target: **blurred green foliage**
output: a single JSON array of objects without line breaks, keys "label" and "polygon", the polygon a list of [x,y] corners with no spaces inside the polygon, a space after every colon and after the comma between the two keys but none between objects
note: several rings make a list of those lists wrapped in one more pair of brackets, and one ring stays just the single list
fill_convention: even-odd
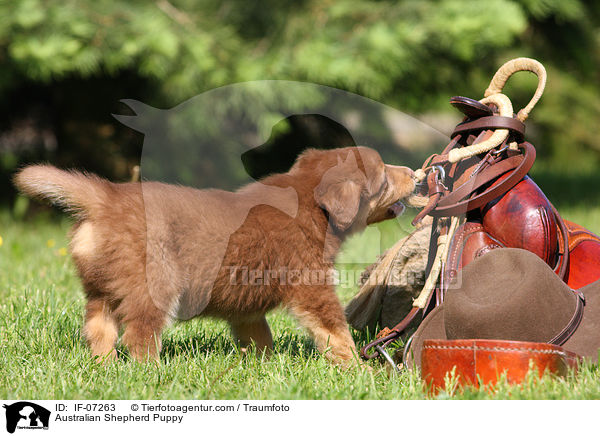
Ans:
[{"label": "blurred green foliage", "polygon": [[[528,28],[525,7],[507,0],[473,1],[410,1],[394,2],[357,0],[281,2],[276,1],[250,2],[240,0],[218,1],[163,0],[151,1],[12,0],[3,2],[0,11],[0,36],[8,67],[3,69],[10,78],[1,84],[7,87],[24,78],[48,82],[69,75],[88,77],[99,74],[110,75],[124,69],[132,69],[141,77],[155,80],[166,104],[173,104],[214,87],[241,81],[278,78],[301,80],[339,87],[374,98],[394,102],[401,97],[413,111],[422,109],[421,99],[435,96],[430,88],[464,77],[464,68],[495,50],[509,45]],[[567,8],[560,1],[537,14],[544,17]],[[583,7],[577,2],[571,2],[579,10]]]},{"label": "blurred green foliage", "polygon": [[[125,178],[129,167],[138,159],[142,138],[110,118],[110,113],[124,111],[117,102],[122,98],[134,98],[165,109],[207,90],[242,81],[276,79],[305,81],[349,90],[415,115],[449,111],[448,97],[458,94],[480,99],[492,75],[503,62],[517,56],[533,56],[546,66],[549,76],[546,93],[530,117],[528,138],[538,146],[538,155],[563,166],[596,167],[599,161],[600,67],[600,2],[576,0],[424,0],[382,1],[354,0],[247,1],[239,0],[0,0],[0,132],[0,169],[5,175],[24,161],[46,159],[69,165],[77,164],[110,176]],[[27,148],[27,138],[8,141],[21,120],[34,118],[33,129],[47,130],[56,136],[56,148],[36,136],[31,140],[45,143],[41,146]],[[527,103],[535,85],[534,79],[523,73],[510,81],[506,91],[518,109]],[[31,109],[41,102],[35,116]]]}]

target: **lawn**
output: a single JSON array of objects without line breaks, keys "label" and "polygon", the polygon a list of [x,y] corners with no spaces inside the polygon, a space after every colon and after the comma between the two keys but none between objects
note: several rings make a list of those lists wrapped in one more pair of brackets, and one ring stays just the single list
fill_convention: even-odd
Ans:
[{"label": "lawn", "polygon": [[[268,318],[274,335],[275,351],[270,360],[254,355],[239,355],[232,341],[225,323],[200,319],[171,326],[164,331],[161,362],[140,364],[123,357],[115,363],[100,365],[92,359],[81,335],[84,297],[72,263],[66,251],[66,234],[70,224],[68,218],[42,214],[26,220],[14,218],[13,212],[5,210],[0,213],[0,347],[0,398],[13,399],[373,399],[426,399],[418,373],[407,371],[397,375],[377,360],[368,364],[371,370],[361,367],[345,369],[330,365],[316,350],[311,340],[287,313],[277,309]],[[453,398],[470,399],[600,399],[600,384],[597,365],[584,365],[579,372],[564,379],[531,377],[523,386],[498,385],[496,391],[470,390],[456,394]],[[534,177],[565,217],[600,233],[600,196],[595,188],[600,186],[600,177],[593,173],[577,174],[557,174],[546,170],[535,173]],[[379,253],[409,231],[408,216],[397,222],[389,222],[347,241],[340,256],[340,267],[358,272]],[[339,288],[340,298],[346,303],[357,289],[353,286]],[[354,332],[357,345],[363,345],[369,336],[361,332]],[[446,392],[437,398],[450,398]]]}]

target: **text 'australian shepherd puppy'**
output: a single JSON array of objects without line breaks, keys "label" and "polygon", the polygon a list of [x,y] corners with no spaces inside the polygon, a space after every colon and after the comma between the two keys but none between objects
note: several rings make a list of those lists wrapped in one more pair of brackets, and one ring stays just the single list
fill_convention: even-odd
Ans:
[{"label": "text 'australian shepherd puppy'", "polygon": [[376,151],[362,146],[323,151],[306,150],[287,173],[272,175],[233,192],[195,189],[153,182],[116,184],[89,174],[62,170],[46,165],[35,165],[24,168],[15,176],[15,184],[26,195],[45,199],[72,212],[77,217],[71,233],[70,250],[87,295],[84,333],[94,356],[114,358],[120,327],[125,327],[121,340],[135,359],[157,358],[161,348],[160,333],[171,319],[187,320],[199,316],[218,317],[230,322],[234,337],[242,347],[254,342],[258,349],[272,349],[272,336],[264,314],[279,305],[284,305],[313,336],[320,351],[336,362],[349,361],[355,354],[355,348],[332,280],[335,257],[344,238],[370,224],[394,217],[404,209],[399,200],[411,195],[415,188],[414,174],[409,168],[384,164]]}]

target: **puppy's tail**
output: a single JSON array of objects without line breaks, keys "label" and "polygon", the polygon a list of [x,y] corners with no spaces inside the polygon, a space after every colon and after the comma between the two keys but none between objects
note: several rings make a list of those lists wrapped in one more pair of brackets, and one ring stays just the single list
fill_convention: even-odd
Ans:
[{"label": "puppy's tail", "polygon": [[49,202],[77,215],[86,216],[106,204],[106,194],[111,188],[111,183],[94,175],[73,171],[64,171],[50,165],[34,165],[23,168],[15,175],[14,182],[17,188],[26,195],[31,197],[48,200]]}]

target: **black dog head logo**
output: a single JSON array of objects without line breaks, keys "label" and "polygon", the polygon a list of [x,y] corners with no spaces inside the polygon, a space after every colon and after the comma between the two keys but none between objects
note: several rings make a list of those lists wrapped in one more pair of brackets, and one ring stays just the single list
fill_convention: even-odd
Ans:
[{"label": "black dog head logo", "polygon": [[19,426],[19,428],[42,428],[47,429],[49,425],[50,411],[34,403],[28,402],[18,402],[10,405],[2,405],[6,410],[6,426],[8,433],[14,433],[15,429]]}]

